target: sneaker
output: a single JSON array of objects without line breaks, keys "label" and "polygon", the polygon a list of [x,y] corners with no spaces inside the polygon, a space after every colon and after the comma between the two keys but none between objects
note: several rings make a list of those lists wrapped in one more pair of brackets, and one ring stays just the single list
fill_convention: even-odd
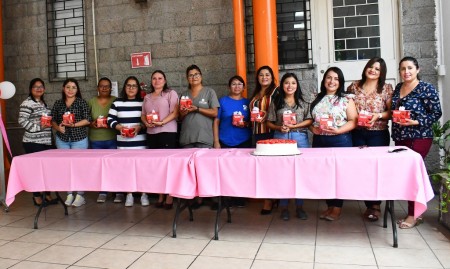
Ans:
[{"label": "sneaker", "polygon": [[99,195],[97,199],[97,203],[105,203],[107,196],[107,195],[102,193],[100,194]]},{"label": "sneaker", "polygon": [[130,207],[133,206],[134,202],[134,198],[132,194],[127,194],[126,199],[125,205],[126,207]]},{"label": "sneaker", "polygon": [[66,198],[65,205],[67,206],[71,206],[74,200],[74,198],[73,194],[68,194]]},{"label": "sneaker", "polygon": [[150,202],[149,203],[148,195],[144,193],[141,196],[141,205],[144,206],[149,206]]},{"label": "sneaker", "polygon": [[281,213],[281,217],[280,215],[281,219],[283,219],[284,221],[288,221],[290,219],[290,215],[288,210],[286,209],[284,209]]},{"label": "sneaker", "polygon": [[116,203],[122,203],[124,199],[124,195],[121,193],[118,194],[117,193],[113,202]]},{"label": "sneaker", "polygon": [[85,198],[81,195],[77,194],[74,201],[73,200],[72,206],[77,207],[79,207],[85,204],[86,203]]}]

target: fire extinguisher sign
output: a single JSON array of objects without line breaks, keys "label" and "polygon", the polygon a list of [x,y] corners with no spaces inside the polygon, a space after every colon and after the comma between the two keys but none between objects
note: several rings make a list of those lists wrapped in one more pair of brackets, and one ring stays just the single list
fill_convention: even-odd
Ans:
[{"label": "fire extinguisher sign", "polygon": [[148,67],[152,67],[151,54],[150,52],[141,52],[139,53],[132,53],[131,56],[131,64],[132,68],[137,68]]}]

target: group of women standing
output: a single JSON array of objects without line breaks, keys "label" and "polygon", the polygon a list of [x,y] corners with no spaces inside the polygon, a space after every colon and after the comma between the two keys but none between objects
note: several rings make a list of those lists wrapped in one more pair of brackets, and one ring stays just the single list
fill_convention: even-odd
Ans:
[{"label": "group of women standing", "polygon": [[[120,98],[111,97],[111,81],[106,78],[100,79],[97,87],[98,95],[87,102],[83,101],[77,80],[68,79],[63,83],[62,98],[56,102],[51,111],[52,125],[47,126],[40,123],[41,115],[50,113],[43,98],[45,87],[43,80],[35,79],[30,82],[29,96],[20,107],[19,123],[25,128],[23,143],[26,153],[48,149],[51,145],[51,127],[56,131],[56,148],[88,148],[89,143],[92,148],[141,149],[174,148],[179,145],[183,148],[246,148],[256,144],[259,140],[273,138],[295,139],[299,148],[309,147],[308,129],[313,135],[311,147],[388,146],[390,142],[388,124],[392,109],[397,109],[401,106],[411,111],[410,120],[392,124],[392,137],[396,145],[407,146],[425,157],[430,149],[432,138],[431,125],[439,119],[442,113],[437,91],[431,84],[421,81],[418,75],[420,71],[417,60],[407,56],[400,61],[399,70],[402,81],[393,89],[391,85],[385,82],[387,70],[384,60],[377,57],[369,60],[364,69],[360,80],[354,82],[345,90],[343,73],[338,67],[331,67],[325,72],[317,97],[311,102],[304,97],[297,76],[293,73],[284,73],[278,88],[271,67],[262,65],[256,72],[255,88],[250,100],[243,97],[245,82],[239,75],[229,79],[229,95],[218,100],[214,90],[203,85],[201,69],[193,64],[185,70],[189,88],[180,95],[168,87],[165,73],[157,69],[151,76],[151,91],[142,100],[140,83],[136,77],[131,76],[125,80]],[[320,218],[331,221],[339,219],[342,211],[343,199],[328,199],[326,210],[320,214]],[[273,206],[281,206],[281,219],[289,220],[288,199],[277,200],[265,199],[261,215],[271,214]],[[381,201],[365,201],[367,208],[363,216],[370,221],[375,221],[379,218]],[[420,218],[414,218],[414,203],[409,202],[408,215],[399,222],[400,228],[411,228],[421,222]],[[76,196],[69,192],[66,205],[80,206],[85,203],[83,192],[77,192]],[[172,197],[160,194],[156,206],[171,209],[173,202]],[[296,199],[296,216],[304,220],[309,218],[303,208],[303,199]],[[367,126],[357,126],[358,113],[369,114],[371,118]],[[49,194],[34,193],[34,204],[42,204],[44,196],[48,203],[52,200]],[[127,193],[125,206],[132,206],[134,201],[133,193]],[[74,121],[63,121],[64,113],[74,113]],[[143,206],[149,205],[147,194],[141,194],[141,202]],[[254,121],[250,121],[250,113],[256,109],[259,115]],[[287,123],[283,118],[286,113],[292,115],[295,120]],[[114,202],[122,202],[124,195],[117,192]],[[191,100],[190,106],[180,106],[180,100]],[[98,202],[104,202],[107,194],[100,192]],[[158,114],[154,121],[147,120],[147,114]],[[243,199],[235,198],[236,205],[244,206]],[[202,206],[202,199],[197,199],[192,207]],[[177,119],[182,125],[177,139]],[[99,124],[101,118],[107,118],[106,126]],[[240,121],[233,120],[236,115],[241,117]]]}]

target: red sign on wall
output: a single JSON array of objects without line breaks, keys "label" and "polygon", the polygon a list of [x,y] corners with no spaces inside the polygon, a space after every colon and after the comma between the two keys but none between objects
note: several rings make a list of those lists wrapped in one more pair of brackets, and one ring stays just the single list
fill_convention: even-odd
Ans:
[{"label": "red sign on wall", "polygon": [[140,53],[132,53],[131,56],[131,62],[132,68],[137,68],[148,67],[152,66],[151,55],[151,53],[149,52],[142,52]]}]

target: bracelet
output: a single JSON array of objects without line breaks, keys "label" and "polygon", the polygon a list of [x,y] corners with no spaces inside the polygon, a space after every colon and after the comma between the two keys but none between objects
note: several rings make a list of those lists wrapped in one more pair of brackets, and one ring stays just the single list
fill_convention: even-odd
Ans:
[{"label": "bracelet", "polygon": [[196,112],[199,113],[200,112],[199,109],[201,108],[197,107]]}]

